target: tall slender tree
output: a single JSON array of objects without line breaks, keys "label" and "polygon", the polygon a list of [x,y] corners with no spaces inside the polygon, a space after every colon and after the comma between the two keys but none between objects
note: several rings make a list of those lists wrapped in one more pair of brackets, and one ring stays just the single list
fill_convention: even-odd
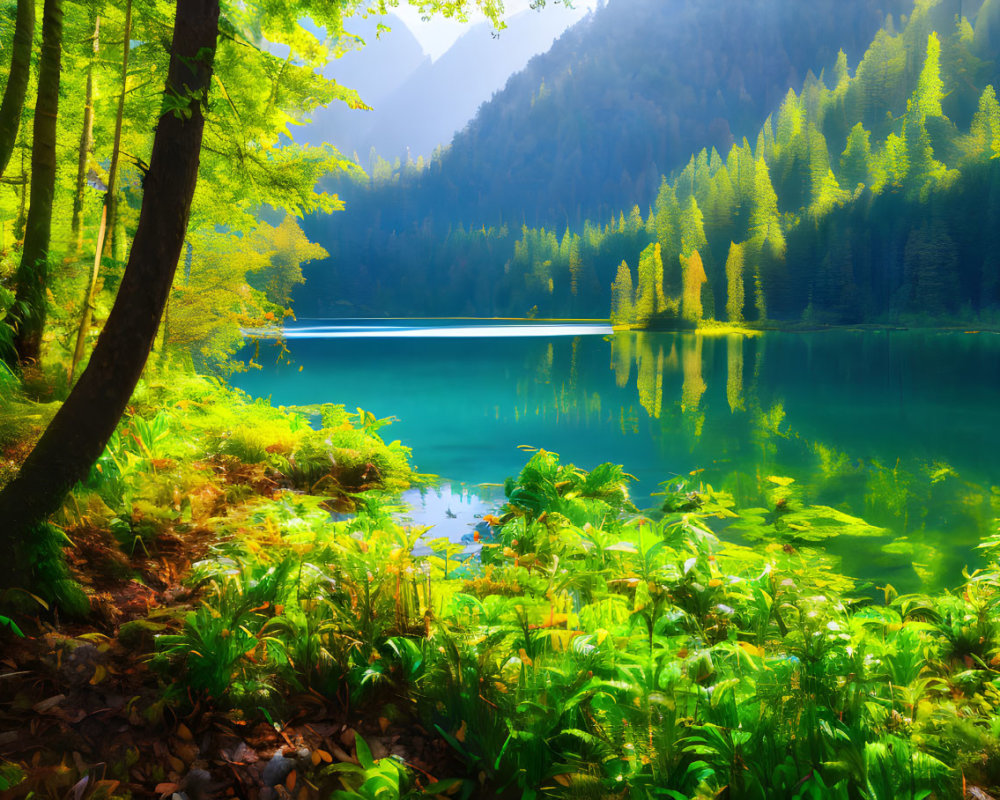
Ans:
[{"label": "tall slender tree", "polygon": [[92,45],[92,56],[88,64],[84,104],[84,111],[78,158],[78,165],[71,219],[71,232],[74,246],[77,253],[81,252],[83,245],[83,233],[82,218],[88,172],[93,149],[94,104],[94,68],[99,50],[100,16],[95,16]]},{"label": "tall slender tree", "polygon": [[35,19],[35,0],[18,0],[10,69],[3,99],[0,103],[0,178],[4,175],[15,146],[20,125],[23,107],[30,76],[30,61]]},{"label": "tall slender tree", "polygon": [[[156,335],[182,247],[197,176],[204,121],[202,105],[209,89],[218,30],[219,0],[178,0],[163,111],[158,121],[138,226],[118,296],[86,370],[14,479],[0,493],[0,549],[6,556],[0,560],[0,587],[34,583],[34,574],[49,545],[41,525],[59,506],[66,492],[81,479],[103,450],[119,420],[139,378]],[[46,13],[58,0],[46,0]]]},{"label": "tall slender tree", "polygon": [[3,360],[21,365],[38,361],[47,308],[48,261],[56,175],[56,132],[58,109],[63,21],[62,0],[45,0],[43,14],[42,41],[34,122],[31,167],[31,186],[22,257],[16,274],[16,298],[6,321],[15,331],[14,342],[15,353],[3,354]]}]

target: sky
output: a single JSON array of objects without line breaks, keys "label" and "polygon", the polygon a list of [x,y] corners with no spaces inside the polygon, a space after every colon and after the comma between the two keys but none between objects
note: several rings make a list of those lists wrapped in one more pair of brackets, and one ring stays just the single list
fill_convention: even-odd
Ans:
[{"label": "sky", "polygon": [[[419,42],[425,53],[435,60],[445,53],[458,37],[468,28],[468,24],[436,17],[426,21],[421,19],[421,13],[411,6],[401,3],[394,11]],[[587,11],[596,7],[598,0],[574,0],[571,10],[558,3],[549,2],[541,13],[565,18],[565,27],[569,27],[583,16]],[[505,0],[505,19],[530,8],[530,0]],[[485,19],[481,14],[470,15],[470,23],[481,21]]]}]

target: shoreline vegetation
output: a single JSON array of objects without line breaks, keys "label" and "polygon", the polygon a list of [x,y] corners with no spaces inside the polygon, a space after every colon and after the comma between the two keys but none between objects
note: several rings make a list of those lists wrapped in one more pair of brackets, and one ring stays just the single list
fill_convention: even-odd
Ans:
[{"label": "shoreline vegetation", "polygon": [[[860,28],[843,3],[784,3],[769,23],[754,1],[721,15],[692,0],[663,37],[642,22],[667,6],[659,1],[599,3],[587,62],[531,61],[523,115],[491,101],[450,151],[393,166],[373,152],[369,180],[358,157],[292,139],[292,129],[335,100],[360,111],[366,100],[326,72],[328,61],[364,44],[350,17],[387,12],[393,3],[179,0],[175,6],[16,1],[0,21],[12,57],[0,118],[0,667],[0,800],[473,800],[996,800],[1000,794],[1000,498],[983,424],[965,430],[979,459],[960,477],[941,439],[921,463],[847,451],[869,433],[860,401],[834,444],[791,429],[772,377],[782,367],[763,332],[930,330],[1000,333],[1000,105],[996,93],[1000,0],[983,0],[971,21],[940,0],[919,0],[903,14],[853,4],[878,31],[865,52],[831,40],[826,66],[761,42],[824,16],[830,27],[807,26],[818,41]],[[522,314],[541,329],[540,358],[502,371],[486,356],[477,366],[521,387],[549,383],[560,348],[579,372],[600,371],[628,401],[609,412],[596,390],[580,405],[638,438],[644,410],[662,433],[705,444],[706,468],[666,476],[646,509],[627,463],[572,464],[533,441],[515,470],[498,470],[504,497],[472,527],[471,546],[408,520],[401,493],[434,480],[413,470],[409,445],[391,438],[393,418],[333,404],[281,408],[238,391],[224,377],[291,354],[281,332],[296,309]],[[928,413],[961,416],[979,372],[925,373],[920,340],[905,367],[954,391]],[[671,116],[706,139],[688,161],[627,142],[622,125],[662,141]],[[750,431],[747,468],[739,468],[706,421],[713,403]],[[494,0],[410,0],[412,10],[462,19],[478,8],[500,32],[502,5]],[[818,463],[827,495],[779,468],[786,446]],[[489,325],[451,332],[482,339],[449,349],[488,355]],[[434,412],[475,445],[476,430],[442,403]],[[875,564],[875,580],[843,568],[848,547]],[[597,100],[608,129],[574,112],[577,95]],[[481,124],[524,152],[474,145]],[[936,567],[968,557],[970,564],[944,589]],[[754,80],[763,53],[786,89]],[[386,394],[400,402],[412,388],[388,369]],[[651,341],[654,329],[728,338]],[[665,106],[634,91],[645,83],[670,92]],[[603,24],[631,16],[647,34],[626,46],[633,25]],[[856,401],[835,393],[824,413],[839,414]],[[586,129],[610,131],[606,147],[589,147]],[[896,414],[911,384],[890,381]],[[511,180],[515,164],[532,173],[532,190]],[[615,112],[615,96],[653,115]],[[565,338],[594,328],[611,343]],[[578,95],[572,75],[601,75]],[[532,402],[542,439],[554,430]],[[914,425],[922,446],[933,438],[922,418]],[[554,391],[556,415],[576,401]],[[458,189],[470,182],[479,200],[466,203]],[[518,209],[498,201],[519,190]],[[550,189],[565,200],[543,209]]]},{"label": "shoreline vegetation", "polygon": [[[451,797],[714,797],[726,786],[731,797],[940,798],[996,795],[1000,776],[1000,538],[988,535],[981,546],[987,563],[951,591],[897,595],[892,586],[864,586],[840,572],[820,547],[824,538],[878,533],[862,519],[800,501],[792,479],[771,475],[764,508],[737,508],[729,495],[692,480],[669,481],[656,508],[641,512],[630,502],[628,469],[604,463],[585,472],[540,449],[503,485],[507,501],[476,528],[482,564],[464,563],[461,544],[432,538],[428,556],[413,552],[424,531],[399,518],[399,492],[413,480],[405,445],[383,440],[388,421],[335,406],[280,410],[182,368],[150,368],[107,452],[55,517],[76,591],[46,607],[20,592],[8,592],[0,628],[4,652],[0,688],[8,729],[30,731],[26,739],[1,741],[0,775],[12,797],[64,791],[84,780],[105,798],[236,791],[255,797],[363,797]],[[3,394],[1,483],[54,407],[32,402],[9,381]],[[739,545],[712,534],[715,520],[741,533]]]}]

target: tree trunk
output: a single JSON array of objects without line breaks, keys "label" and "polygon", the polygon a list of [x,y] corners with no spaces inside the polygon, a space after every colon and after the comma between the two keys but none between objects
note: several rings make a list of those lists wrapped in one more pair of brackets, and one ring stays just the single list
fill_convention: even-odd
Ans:
[{"label": "tree trunk", "polygon": [[68,384],[72,384],[76,369],[83,355],[93,315],[95,296],[96,296],[101,258],[106,231],[107,213],[107,205],[104,203],[99,226],[93,265],[84,299],[81,315],[81,321],[78,329],[76,341],[68,373]]},{"label": "tree trunk", "polygon": [[187,106],[172,112],[166,104],[157,125],[137,230],[116,301],[84,373],[24,463],[17,477],[0,492],[0,586],[33,586],[38,576],[31,569],[43,544],[33,533],[60,505],[67,492],[82,478],[104,449],[121,416],[146,363],[156,333],[182,249],[196,181],[204,123],[200,98],[207,98],[218,31],[219,0],[178,0],[165,96],[175,109],[178,98],[188,98]]},{"label": "tree trunk", "polygon": [[[23,180],[21,184],[18,213],[14,225],[14,239],[17,243],[23,241],[27,215],[26,213],[28,188],[30,183],[30,177],[26,171],[25,156],[25,152],[27,148],[27,144],[22,134],[20,145],[20,151],[21,173]],[[5,360],[2,353],[0,353],[0,360]]]},{"label": "tree trunk", "polygon": [[105,202],[107,209],[107,230],[111,232],[105,239],[103,256],[112,258],[114,251],[113,245],[116,237],[120,235],[117,231],[118,213],[118,181],[120,150],[125,99],[127,90],[127,74],[129,58],[132,12],[132,0],[126,0],[123,51],[121,71],[121,86],[116,117],[114,140],[108,178],[108,186]]},{"label": "tree trunk", "polygon": [[83,247],[83,235],[82,216],[85,198],[86,182],[90,158],[93,147],[93,123],[94,119],[93,106],[94,84],[93,80],[94,66],[99,49],[100,16],[95,19],[93,41],[93,57],[88,65],[83,124],[79,148],[78,167],[71,221],[71,231],[76,253],[80,253]]},{"label": "tree trunk", "polygon": [[0,108],[0,177],[4,173],[14,150],[30,75],[30,61],[35,19],[35,7],[34,0],[18,0],[9,77]]},{"label": "tree trunk", "polygon": [[15,331],[14,343],[17,364],[37,362],[40,355],[41,341],[47,310],[46,303],[47,273],[56,171],[56,130],[61,61],[62,27],[62,0],[44,0],[42,43],[39,63],[38,90],[35,111],[31,165],[31,186],[22,257],[16,275],[16,300],[8,314],[7,322]]}]

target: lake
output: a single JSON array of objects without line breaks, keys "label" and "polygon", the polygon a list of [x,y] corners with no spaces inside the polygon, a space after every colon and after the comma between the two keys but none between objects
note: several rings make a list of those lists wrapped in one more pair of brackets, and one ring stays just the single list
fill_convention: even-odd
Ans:
[{"label": "lake", "polygon": [[416,470],[441,476],[442,486],[409,495],[415,521],[435,525],[435,534],[459,538],[503,499],[496,485],[517,474],[529,455],[521,446],[557,451],[563,460],[588,469],[605,460],[623,464],[637,479],[631,493],[639,508],[654,508],[661,482],[706,483],[731,493],[740,507],[773,507],[777,487],[797,503],[827,505],[885,529],[884,535],[831,540],[825,546],[848,574],[908,591],[956,584],[965,564],[975,565],[975,544],[995,529],[1000,512],[1000,335],[972,332],[844,330],[747,336],[682,333],[611,333],[607,325],[400,320],[300,320],[287,330],[290,361],[278,363],[261,347],[262,368],[235,376],[232,382],[252,395],[286,406],[332,402],[399,419],[381,434],[411,446]]}]

